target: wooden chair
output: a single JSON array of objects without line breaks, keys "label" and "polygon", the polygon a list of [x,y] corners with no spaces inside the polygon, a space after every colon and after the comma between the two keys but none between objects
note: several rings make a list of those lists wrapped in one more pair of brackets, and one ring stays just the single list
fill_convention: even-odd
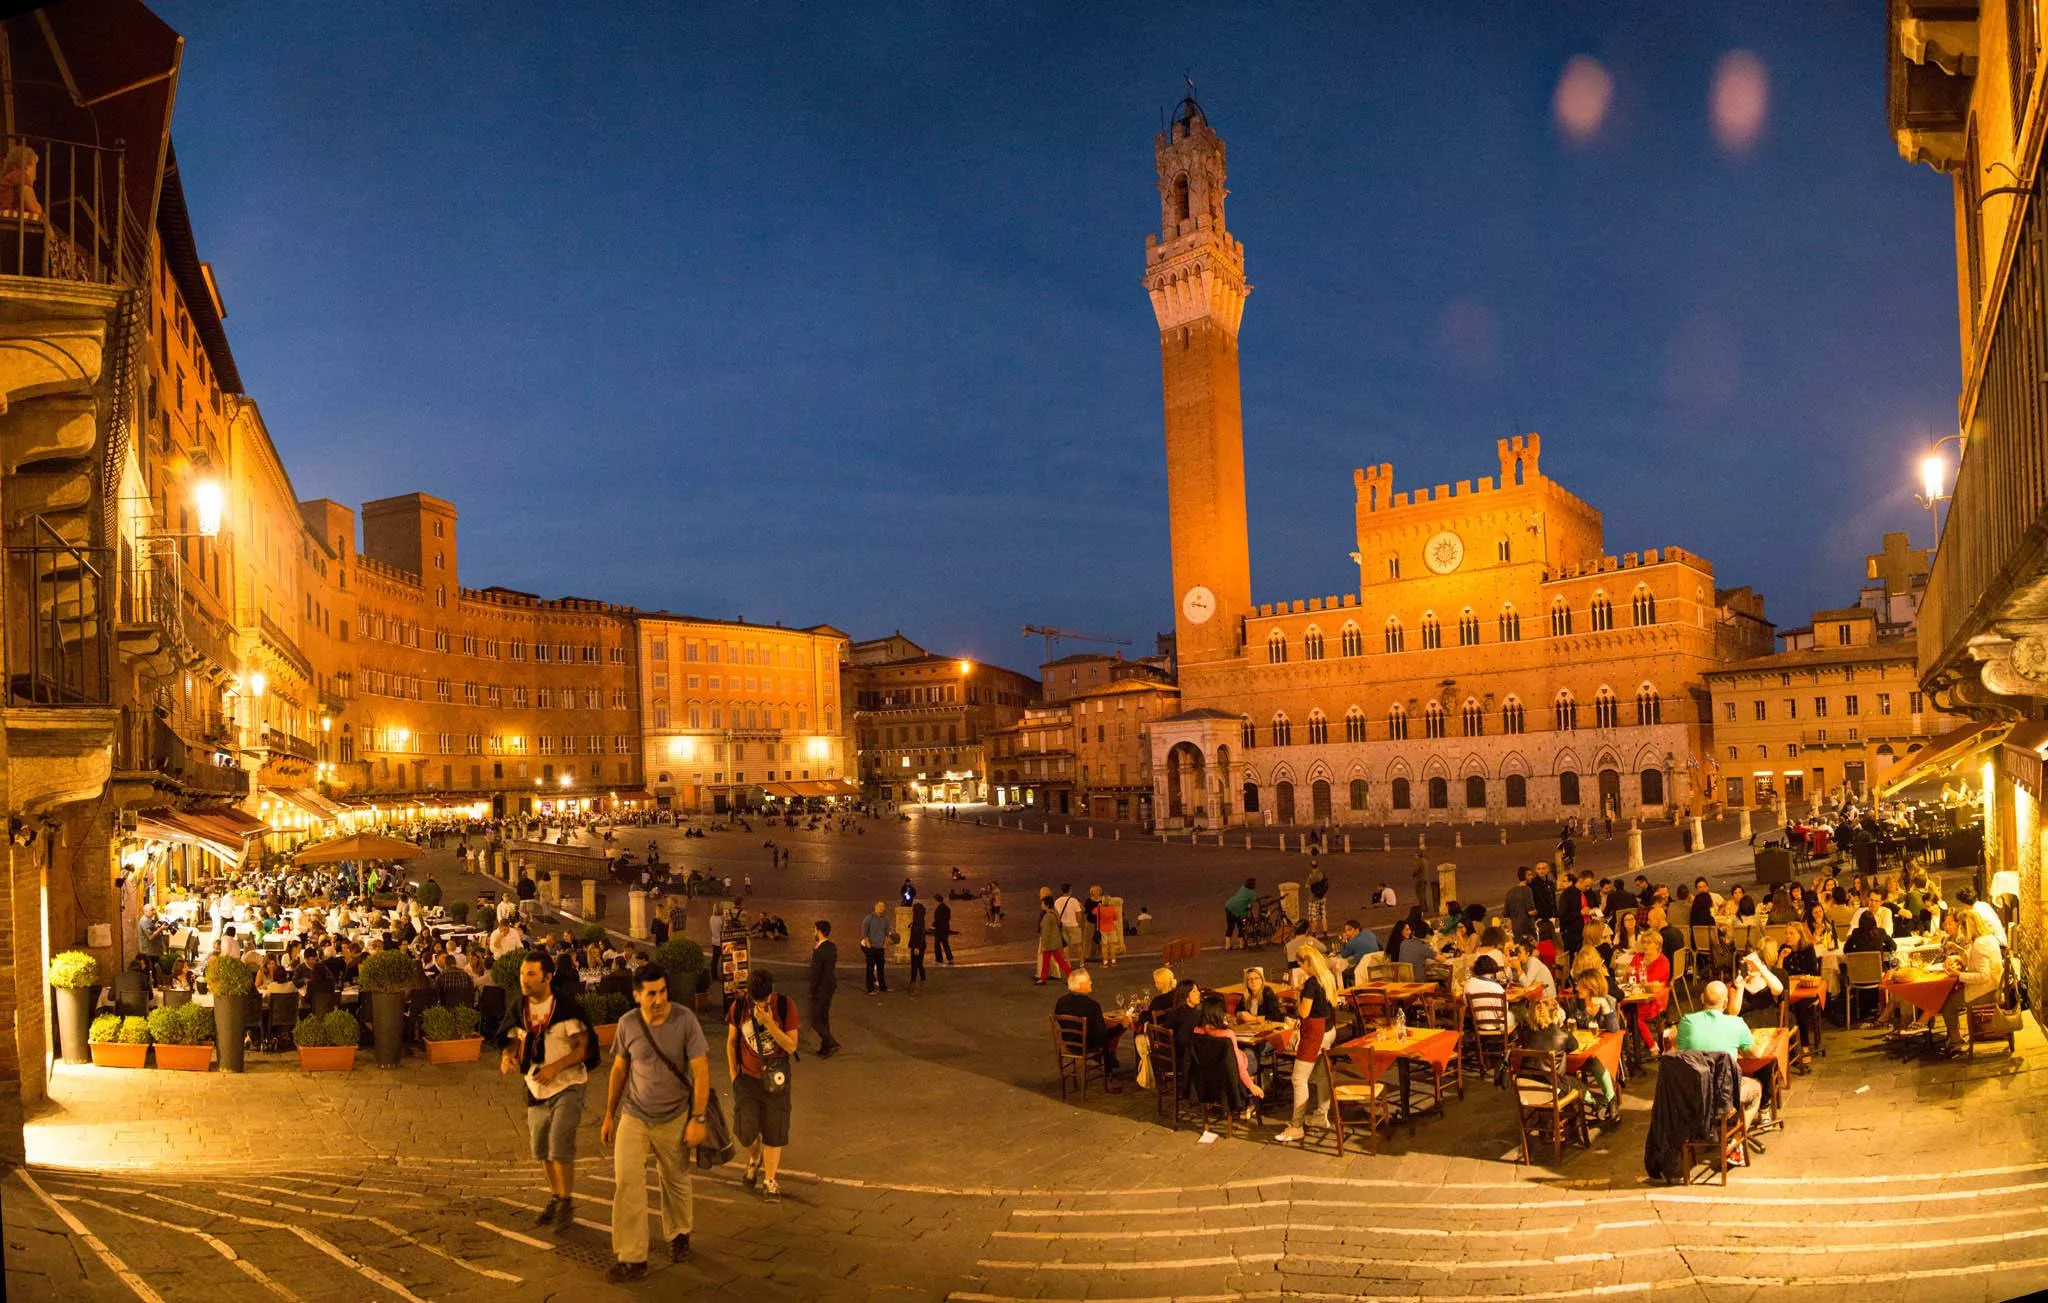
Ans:
[{"label": "wooden chair", "polygon": [[1070,1087],[1077,1090],[1085,1101],[1088,1080],[1091,1074],[1107,1082],[1101,1054],[1086,1046],[1087,1018],[1077,1015],[1055,1015],[1051,1016],[1057,1070],[1059,1074],[1062,1102],[1067,1099]]},{"label": "wooden chair", "polygon": [[1238,1117],[1251,1099],[1239,1079],[1235,1048],[1228,1038],[1204,1034],[1190,1036],[1187,1075],[1181,1083],[1180,1098],[1196,1104],[1204,1130],[1209,1130],[1212,1117],[1221,1121],[1226,1138],[1234,1138]]},{"label": "wooden chair", "polygon": [[1717,960],[1722,944],[1717,927],[1702,925],[1689,927],[1690,951],[1695,957],[1695,964],[1700,963],[1702,956],[1707,972],[1718,972]]},{"label": "wooden chair", "polygon": [[1460,1031],[1460,1043],[1456,1050],[1444,1057],[1441,1065],[1422,1059],[1413,1059],[1409,1062],[1411,1091],[1418,1083],[1429,1087],[1432,1105],[1441,1114],[1444,1110],[1446,1089],[1454,1089],[1461,1103],[1465,1097],[1465,1085],[1462,1035]]},{"label": "wooden chair", "polygon": [[1181,1087],[1178,1062],[1171,1033],[1148,1028],[1136,1033],[1143,1039],[1154,1079],[1155,1098],[1159,1116],[1170,1116],[1173,1129],[1177,1130],[1181,1119]]},{"label": "wooden chair", "polygon": [[1471,1031],[1470,1045],[1477,1070],[1483,1075],[1498,1073],[1509,1054],[1510,1023],[1507,1000],[1504,995],[1487,992],[1468,992],[1465,998]]},{"label": "wooden chair", "polygon": [[1377,1023],[1387,1020],[1392,1016],[1388,1001],[1384,993],[1354,989],[1345,993],[1345,1001],[1353,1015],[1352,1037],[1360,1036]]},{"label": "wooden chair", "polygon": [[1687,948],[1681,948],[1671,958],[1671,970],[1670,987],[1673,999],[1670,1007],[1675,1007],[1681,985],[1691,992],[1694,985],[1693,976],[1693,952]]},{"label": "wooden chair", "polygon": [[1533,1165],[1531,1137],[1547,1140],[1553,1149],[1553,1162],[1561,1158],[1565,1141],[1574,1138],[1583,1146],[1591,1149],[1584,1088],[1566,1079],[1562,1053],[1528,1051],[1517,1047],[1508,1051],[1508,1075],[1516,1094],[1523,1164]]},{"label": "wooden chair", "polygon": [[1845,989],[1845,1005],[1844,1016],[1850,1028],[1856,1026],[1856,996],[1858,991],[1872,991],[1881,993],[1883,974],[1883,957],[1880,951],[1844,952],[1841,959]]},{"label": "wooden chair", "polygon": [[1355,1057],[1345,1056],[1355,1075],[1350,1072],[1340,1079],[1332,1063],[1335,1054],[1324,1054],[1321,1063],[1337,1155],[1343,1156],[1348,1130],[1362,1124],[1368,1138],[1363,1148],[1366,1154],[1376,1153],[1381,1130],[1391,1136],[1394,1120],[1393,1093],[1384,1081],[1376,1079],[1377,1059],[1368,1052]]},{"label": "wooden chair", "polygon": [[1387,971],[1384,980],[1395,982],[1412,982],[1416,980],[1414,964],[1394,962],[1381,966]]}]

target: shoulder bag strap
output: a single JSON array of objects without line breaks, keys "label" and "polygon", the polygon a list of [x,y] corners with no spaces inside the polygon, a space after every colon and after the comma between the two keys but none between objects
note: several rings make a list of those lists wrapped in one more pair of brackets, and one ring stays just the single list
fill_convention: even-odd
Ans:
[{"label": "shoulder bag strap", "polygon": [[651,1026],[646,1023],[644,1017],[640,1017],[640,1022],[646,1035],[649,1047],[653,1052],[683,1084],[687,1089],[694,1090],[694,1084],[689,1074],[666,1055],[659,1046]]}]

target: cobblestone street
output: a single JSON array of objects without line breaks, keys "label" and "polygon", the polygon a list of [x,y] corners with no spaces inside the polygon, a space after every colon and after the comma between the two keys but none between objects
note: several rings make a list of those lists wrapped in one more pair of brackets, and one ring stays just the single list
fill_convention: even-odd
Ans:
[{"label": "cobblestone street", "polygon": [[[797,1065],[795,1130],[781,1203],[764,1204],[739,1185],[737,1166],[699,1178],[694,1259],[676,1267],[660,1260],[636,1296],[771,1299],[1043,1299],[1586,1298],[1625,1295],[1731,1300],[1771,1296],[1988,1300],[2048,1287],[2048,1047],[2030,1022],[2016,1059],[1995,1050],[1954,1062],[1899,1061],[1871,1033],[1834,1033],[1813,1076],[1794,1078],[1784,1131],[1726,1186],[1650,1187],[1640,1173],[1653,1077],[1629,1086],[1624,1127],[1554,1165],[1518,1167],[1512,1100],[1476,1078],[1444,1118],[1399,1130],[1378,1156],[1299,1152],[1243,1136],[1203,1144],[1198,1127],[1168,1128],[1147,1093],[1058,1101],[1045,1020],[1053,996],[1010,969],[935,970],[927,994],[865,998],[844,970],[834,1020],[846,1052]],[[487,1064],[305,1075],[284,1055],[252,1055],[244,1077],[59,1067],[51,1106],[29,1127],[30,1168],[5,1177],[8,1295],[16,1299],[517,1298],[626,1296],[603,1283],[612,1187],[593,1102],[583,1119],[577,1226],[561,1236],[532,1224],[545,1192],[524,1152],[519,1093]],[[983,863],[1015,843],[1013,896],[1029,906],[1036,839],[990,829],[936,828],[859,838],[872,862],[831,866],[802,895],[847,908],[917,859],[927,875]],[[1153,885],[1208,850],[1099,842],[1058,847],[1076,877]],[[1120,968],[1098,971],[1098,993],[1112,997],[1144,987],[1157,941],[1147,937]],[[1186,968],[1205,983],[1232,979],[1239,956],[1207,952]],[[1206,878],[1156,910],[1208,913]],[[794,977],[803,948],[792,942],[790,959],[756,958]]]}]

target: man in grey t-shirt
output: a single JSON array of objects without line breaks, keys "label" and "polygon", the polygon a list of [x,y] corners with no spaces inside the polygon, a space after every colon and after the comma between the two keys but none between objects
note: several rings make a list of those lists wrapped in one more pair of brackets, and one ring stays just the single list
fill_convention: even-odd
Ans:
[{"label": "man in grey t-shirt", "polygon": [[635,1009],[621,1018],[616,1031],[601,1140],[610,1145],[616,1138],[612,1238],[616,1261],[606,1274],[608,1282],[623,1283],[645,1278],[649,1245],[646,1197],[646,1163],[651,1150],[659,1176],[661,1222],[674,1263],[689,1258],[692,1218],[689,1149],[705,1140],[710,1084],[707,1040],[695,1014],[669,1002],[667,972],[651,963],[637,970],[634,980]]}]

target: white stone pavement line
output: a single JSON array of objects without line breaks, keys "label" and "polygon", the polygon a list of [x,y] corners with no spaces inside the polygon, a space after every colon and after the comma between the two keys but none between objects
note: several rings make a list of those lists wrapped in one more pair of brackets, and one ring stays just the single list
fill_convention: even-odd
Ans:
[{"label": "white stone pavement line", "polygon": [[[1392,1296],[1308,1291],[1290,1288],[1284,1291],[1254,1291],[1204,1295],[1178,1295],[1115,1299],[1114,1303],[1264,1303],[1268,1300],[1313,1300],[1317,1303],[1417,1303],[1418,1295],[1411,1293]],[[1596,1298],[1645,1293],[1665,1286],[1668,1282],[1637,1282],[1600,1285],[1552,1291],[1518,1291],[1511,1293],[1428,1295],[1428,1303],[1517,1303]],[[1105,1303],[1099,1295],[1087,1299],[1044,1296],[1013,1296],[957,1291],[947,1295],[948,1303]]]},{"label": "white stone pavement line", "polygon": [[30,1191],[64,1222],[69,1231],[78,1236],[99,1259],[106,1268],[112,1272],[144,1303],[163,1303],[162,1299],[134,1272],[81,1222],[47,1193],[25,1169],[18,1169],[16,1174]]},{"label": "white stone pavement line", "polygon": [[[1461,1271],[1494,1268],[1518,1268],[1614,1261],[1666,1252],[1755,1256],[1776,1255],[1829,1255],[1882,1252],[1918,1253],[1972,1247],[2048,1237],[2048,1227],[1996,1234],[1917,1241],[1891,1241],[1820,1245],[1678,1243],[1546,1258],[1451,1263],[1383,1258],[1372,1255],[1319,1255],[1288,1251],[1284,1256],[1287,1261],[1356,1266],[1377,1266]],[[1057,1262],[1033,1264],[1033,1270],[1054,1267],[1077,1269],[1091,1265],[1121,1269],[1152,1269],[1153,1262],[1118,1262],[1086,1263]],[[1340,1230],[1373,1231],[1368,1227],[1315,1226],[1287,1227],[1271,1229]]]},{"label": "white stone pavement line", "polygon": [[[1342,1208],[1381,1211],[1402,1209],[1410,1212],[1540,1210],[1603,1206],[1621,1203],[1720,1204],[1755,1207],[1842,1205],[1879,1207],[1894,1201],[1879,1195],[1859,1195],[1784,1197],[1753,1197],[1732,1193],[1650,1189],[1562,1200],[1539,1200],[1524,1204],[1488,1201],[1405,1202],[1284,1197],[1291,1208]],[[1178,1216],[1190,1213],[1241,1211],[1254,1206],[1239,1202],[1192,1205],[1165,1205],[1142,1208],[1023,1208],[1011,1210],[1012,1217],[1087,1217],[1094,1220],[1117,1217]],[[1968,1200],[2048,1191],[2048,1181],[1965,1190],[1913,1194],[1914,1203]],[[1277,1183],[1269,1180],[1241,1183],[1259,1186]],[[1228,1185],[1190,1189],[1228,1189]]]},{"label": "white stone pavement line", "polygon": [[[281,1230],[293,1235],[376,1284],[413,1303],[428,1303],[413,1294],[401,1283],[377,1271],[339,1248],[330,1241],[304,1228],[285,1223],[231,1213],[148,1191],[142,1191],[141,1196],[193,1211],[267,1229]],[[522,1278],[471,1267],[506,1281],[519,1282]],[[313,1213],[319,1215],[357,1220],[376,1221],[372,1218],[328,1213]],[[461,1261],[432,1246],[418,1245],[444,1257]],[[386,1227],[403,1238],[411,1239],[389,1227],[387,1222]]]},{"label": "white stone pavement line", "polygon": [[[990,1233],[990,1238],[1051,1241],[1119,1241],[1208,1237],[1220,1235],[1282,1231],[1330,1231],[1444,1239],[1455,1238],[1515,1238],[1576,1233],[1581,1229],[1575,1225],[1505,1229],[1453,1230],[1435,1227],[1376,1226],[1352,1223],[1315,1223],[1287,1219],[1236,1226],[1208,1226],[1192,1229],[1121,1231],[1019,1231],[999,1230]],[[1277,1211],[1284,1211],[1283,1205],[1266,1205]],[[1647,1225],[1655,1223],[1641,1222],[1627,1225]]]},{"label": "white stone pavement line", "polygon": [[474,1223],[478,1227],[527,1246],[546,1251],[552,1252],[556,1246],[546,1241],[482,1220],[478,1220]]},{"label": "white stone pavement line", "polygon": [[196,1237],[271,1293],[292,1303],[297,1303],[297,1296],[248,1260],[242,1257],[223,1241],[196,1227],[153,1218],[79,1195],[67,1194],[57,1196],[61,1201],[78,1203],[161,1228],[179,1231]]},{"label": "white stone pavement line", "polygon": [[1695,1278],[1698,1284],[1747,1288],[1829,1288],[1957,1277],[2048,1268],[2048,1256],[2018,1261],[1977,1263],[1957,1267],[1916,1269],[1868,1274],[1803,1277],[1795,1276],[1760,1277],[1699,1275]]},{"label": "white stone pavement line", "polygon": [[1076,1261],[1056,1260],[978,1260],[976,1266],[990,1269],[1039,1272],[1052,1271],[1109,1271],[1123,1272],[1165,1270],[1260,1262],[1386,1268],[1454,1272],[1584,1265],[1671,1254],[1674,1250],[1666,1245],[1645,1248],[1560,1255],[1555,1257],[1482,1260],[1397,1259],[1364,1255],[1313,1254],[1294,1252],[1197,1259]]}]

